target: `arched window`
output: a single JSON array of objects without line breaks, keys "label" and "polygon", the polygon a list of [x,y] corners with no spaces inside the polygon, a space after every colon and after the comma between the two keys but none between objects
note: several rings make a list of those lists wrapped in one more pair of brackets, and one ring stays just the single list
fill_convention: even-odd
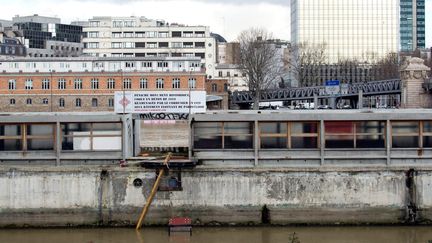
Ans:
[{"label": "arched window", "polygon": [[32,99],[28,98],[26,101],[27,106],[28,105],[31,105],[32,103]]},{"label": "arched window", "polygon": [[92,107],[97,107],[98,106],[98,102],[97,98],[92,98]]},{"label": "arched window", "polygon": [[60,98],[59,101],[59,107],[65,107],[65,102],[64,98]]},{"label": "arched window", "polygon": [[48,100],[47,98],[43,98],[42,103],[42,104],[47,105],[49,101]]},{"label": "arched window", "polygon": [[10,99],[10,105],[15,105],[16,101],[15,99]]},{"label": "arched window", "polygon": [[211,87],[213,88],[211,88],[212,92],[217,92],[217,84],[213,83]]},{"label": "arched window", "polygon": [[112,98],[111,97],[108,101],[108,106],[110,107],[114,107],[114,99]]},{"label": "arched window", "polygon": [[79,98],[78,97],[75,101],[76,108],[77,107],[81,107],[81,99]]}]

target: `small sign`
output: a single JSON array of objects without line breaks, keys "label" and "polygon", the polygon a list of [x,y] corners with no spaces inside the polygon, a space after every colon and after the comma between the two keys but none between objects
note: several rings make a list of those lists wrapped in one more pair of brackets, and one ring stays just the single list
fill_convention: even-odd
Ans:
[{"label": "small sign", "polygon": [[325,83],[325,88],[326,94],[331,95],[339,94],[340,92],[340,81],[338,80],[327,80]]}]

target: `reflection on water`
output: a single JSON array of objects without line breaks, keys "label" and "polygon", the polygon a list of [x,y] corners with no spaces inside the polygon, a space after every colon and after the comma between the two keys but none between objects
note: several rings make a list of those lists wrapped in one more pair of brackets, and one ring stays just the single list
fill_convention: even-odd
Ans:
[{"label": "reflection on water", "polygon": [[189,237],[189,233],[174,233],[170,236],[168,235],[167,228],[145,228],[138,232],[131,228],[62,229],[6,229],[0,230],[0,242],[15,243],[29,242],[34,243],[48,243],[53,242],[70,243],[115,243],[119,242],[156,243],[168,242],[179,243],[252,243],[264,243],[287,242],[291,234],[295,231],[301,243],[428,243],[432,238],[432,227],[423,226],[419,227],[250,227],[246,228],[240,227],[221,227],[217,228],[197,227],[193,228],[193,235]]}]

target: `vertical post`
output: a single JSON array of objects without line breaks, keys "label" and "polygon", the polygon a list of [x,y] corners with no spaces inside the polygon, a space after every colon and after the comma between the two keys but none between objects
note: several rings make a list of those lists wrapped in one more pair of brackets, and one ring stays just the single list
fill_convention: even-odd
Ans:
[{"label": "vertical post", "polygon": [[56,166],[59,166],[60,164],[60,160],[62,145],[61,138],[62,140],[61,134],[61,130],[60,123],[61,122],[57,121],[55,127],[56,132],[55,133],[55,137],[56,155]]},{"label": "vertical post", "polygon": [[325,144],[325,130],[324,121],[322,120],[320,120],[319,138],[320,154],[320,164],[321,166],[324,165],[325,161],[325,148],[324,150]]},{"label": "vertical post", "polygon": [[329,97],[329,107],[332,109],[336,109],[336,96],[333,95]]},{"label": "vertical post", "polygon": [[188,120],[189,138],[189,143],[188,156],[190,160],[192,156],[193,138],[192,132],[191,117],[191,82],[193,67],[190,67],[189,77],[188,82]]},{"label": "vertical post", "polygon": [[191,117],[189,115],[188,120],[188,128],[190,132],[189,133],[189,141],[188,158],[191,159],[192,159],[192,153],[194,137],[194,130],[192,126],[193,126]]},{"label": "vertical post", "polygon": [[363,91],[364,90],[360,89],[358,95],[358,109],[363,109]]},{"label": "vertical post", "polygon": [[53,112],[53,84],[54,86],[53,77],[53,73],[51,69],[50,72],[50,83],[49,81],[50,87],[50,112]]},{"label": "vertical post", "polygon": [[132,156],[137,156],[140,154],[141,150],[140,144],[141,130],[141,120],[139,119],[135,119],[133,120],[134,126],[134,155]]},{"label": "vertical post", "polygon": [[194,69],[192,66],[190,69],[188,83],[188,92],[189,90],[188,94],[189,102],[188,100],[189,113],[189,117],[191,114],[191,91],[192,77],[192,73],[194,70]]},{"label": "vertical post", "polygon": [[392,141],[391,126],[390,120],[386,120],[386,132],[385,136],[386,148],[386,164],[389,165],[390,165],[391,161],[391,145]]},{"label": "vertical post", "polygon": [[122,159],[125,160],[126,160],[126,151],[128,148],[128,143],[130,143],[129,139],[131,138],[127,137],[128,133],[127,127],[128,127],[127,123],[126,122],[126,118],[124,113],[121,117],[122,123],[122,136],[123,140],[122,147]]},{"label": "vertical post", "polygon": [[126,106],[125,99],[125,90],[123,76],[123,71],[122,69],[119,70],[120,72],[121,83],[120,81],[122,87],[123,99],[122,97],[123,101],[122,99],[123,112],[123,116],[125,113],[125,104]]},{"label": "vertical post", "polygon": [[259,162],[259,145],[260,147],[259,140],[259,131],[258,122],[256,119],[254,122],[254,136],[253,134],[254,142],[254,165],[255,167],[258,166]]},{"label": "vertical post", "polygon": [[316,110],[318,106],[318,98],[317,94],[314,94],[313,98],[314,100],[314,109]]}]

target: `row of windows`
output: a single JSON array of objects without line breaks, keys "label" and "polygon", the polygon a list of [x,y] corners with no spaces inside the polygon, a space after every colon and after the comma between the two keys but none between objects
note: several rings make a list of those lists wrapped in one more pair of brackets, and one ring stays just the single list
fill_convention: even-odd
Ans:
[{"label": "row of windows", "polygon": [[[41,83],[41,90],[49,90],[51,86],[51,83],[49,79],[43,79]],[[114,78],[108,78],[106,84],[106,89],[115,89],[116,83]],[[129,78],[125,78],[123,81],[123,89],[132,89],[132,80]],[[165,85],[165,80],[162,78],[157,78],[155,82],[156,82],[156,89],[163,89]],[[31,79],[26,79],[24,87],[25,90],[30,90],[34,89],[33,80]],[[172,89],[180,89],[181,87],[180,82],[180,78],[172,78]],[[17,82],[14,78],[8,81],[8,90],[16,90],[17,86]],[[59,79],[57,83],[57,89],[62,90],[66,89],[66,79]],[[91,89],[99,89],[99,79],[95,78],[90,79]],[[196,78],[188,78],[188,89],[196,89]],[[140,89],[148,89],[148,80],[144,78],[139,79]],[[82,79],[74,79],[74,89],[82,89],[83,85]]]},{"label": "row of windows", "polygon": [[[122,62],[94,62],[90,63],[84,62],[70,63],[72,62],[44,62],[40,63],[34,62],[25,62],[25,67],[27,69],[36,69],[40,68],[52,70],[54,68],[67,69],[76,67],[80,69],[95,68],[106,68],[117,71],[120,69],[136,68],[140,67],[144,68],[161,67],[170,67],[169,62],[167,61],[156,61],[158,62],[150,61],[124,61]],[[195,68],[201,68],[201,61],[191,61],[187,62],[181,61],[171,61],[171,68],[189,68],[193,71],[200,70]],[[14,69],[18,69],[22,67],[24,63],[20,62],[9,62],[9,68]]]},{"label": "row of windows", "polygon": [[[146,48],[150,49],[159,48],[169,48],[169,43],[167,42],[112,42],[111,44],[111,48],[115,49],[119,49],[124,48],[124,49],[135,48]],[[171,48],[205,48],[205,42],[172,42],[171,44]],[[98,42],[84,42],[84,48],[95,49],[101,48],[101,44]]]},{"label": "row of windows", "polygon": [[[169,46],[169,42],[112,42],[111,44],[111,48],[115,49],[128,48],[150,48],[148,49],[157,48],[168,48]],[[172,42],[171,44],[171,48],[204,48],[205,46],[205,42]],[[98,44],[94,46],[99,46],[99,44]],[[86,43],[83,44],[86,46]]]},{"label": "row of windows", "polygon": [[[259,147],[263,149],[317,149],[322,146],[328,149],[384,149],[389,142],[392,148],[432,148],[432,121],[394,121],[390,122],[390,141],[386,141],[386,121],[325,121],[323,134],[324,140],[324,145],[320,144],[320,122],[259,122],[258,127]],[[253,148],[254,126],[253,122],[198,122],[194,124],[194,147],[197,149],[249,149]]]},{"label": "row of windows", "polygon": [[[112,38],[119,38],[123,37],[128,38],[158,38],[181,37],[205,37],[205,31],[183,31],[183,33],[180,31],[172,31],[171,34],[167,31],[134,31],[136,32],[130,31],[126,31],[122,32],[112,32]],[[99,38],[100,36],[99,31],[88,31],[90,32],[85,32],[86,36],[90,38]],[[132,27],[136,25],[134,24],[132,25],[128,24],[128,26],[124,26],[122,21],[113,21],[113,27]],[[93,23],[98,23],[97,21]],[[127,23],[130,23],[128,20]]]},{"label": "row of windows", "polygon": [[[80,98],[76,98],[74,102],[75,107],[81,107],[82,105],[82,99]],[[58,101],[58,107],[65,107],[65,100],[64,98],[60,98]],[[94,107],[98,107],[98,99],[96,98],[92,98],[91,101],[91,106]],[[112,98],[108,99],[108,107],[114,107],[114,100],[115,99]],[[44,105],[48,105],[49,103],[49,99],[47,98],[43,98],[42,100],[42,104]],[[33,100],[31,98],[27,98],[26,100],[26,104],[28,105],[32,105],[33,104]],[[13,98],[9,100],[10,105],[14,105],[16,104],[16,100]]]},{"label": "row of windows", "polygon": [[[121,123],[61,123],[60,128],[61,150],[89,151],[104,150],[109,150],[120,151],[122,134],[121,129]],[[0,151],[17,151],[48,150],[54,150],[56,147],[55,143],[56,133],[55,124],[2,124],[0,127]],[[110,143],[106,143],[109,139]]]}]

